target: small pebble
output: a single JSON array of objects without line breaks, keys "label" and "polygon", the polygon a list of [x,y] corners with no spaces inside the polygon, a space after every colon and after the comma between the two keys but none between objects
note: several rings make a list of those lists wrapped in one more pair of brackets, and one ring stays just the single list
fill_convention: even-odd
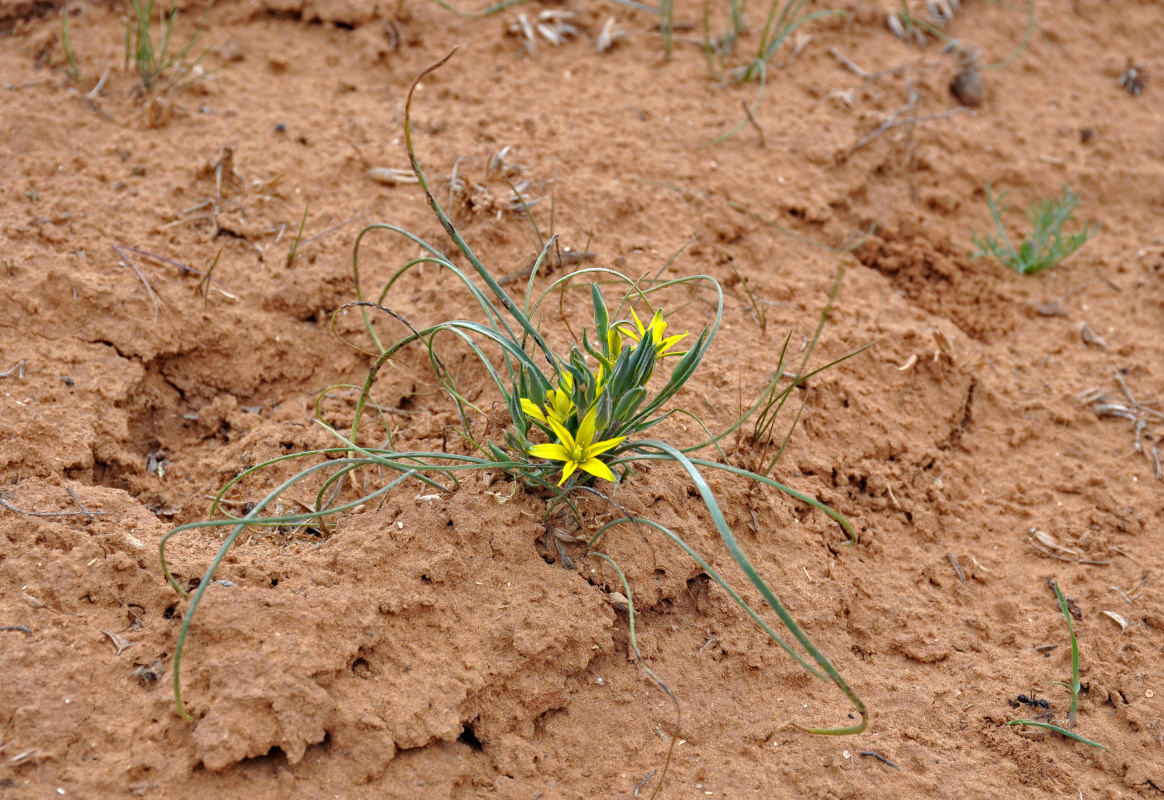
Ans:
[{"label": "small pebble", "polygon": [[952,81],[950,88],[954,96],[965,106],[972,108],[977,108],[981,106],[985,95],[985,85],[976,66],[971,65],[961,70]]}]

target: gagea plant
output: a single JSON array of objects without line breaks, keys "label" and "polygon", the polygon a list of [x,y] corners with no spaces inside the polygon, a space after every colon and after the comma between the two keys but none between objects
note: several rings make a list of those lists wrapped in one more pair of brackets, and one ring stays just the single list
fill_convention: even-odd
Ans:
[{"label": "gagea plant", "polygon": [[[621,568],[597,549],[603,537],[619,526],[659,532],[682,548],[766,633],[812,675],[838,686],[859,714],[858,722],[842,727],[803,727],[817,734],[855,734],[864,730],[869,717],[865,706],[825,656],[813,644],[745,555],[731,530],[704,473],[721,470],[789,494],[835,518],[855,541],[853,527],[836,512],[768,477],[694,454],[715,444],[725,433],[687,448],[651,435],[653,429],[682,410],[671,402],[699,368],[718,331],[723,312],[723,292],[713,277],[697,275],[667,281],[634,279],[612,269],[591,267],[559,277],[537,296],[533,281],[553,242],[543,248],[521,298],[509,294],[469,247],[434,197],[412,147],[410,91],[405,109],[405,139],[413,169],[433,211],[472,269],[462,269],[435,246],[395,225],[375,223],[358,234],[353,261],[358,300],[344,307],[358,309],[373,345],[374,364],[360,392],[350,430],[327,429],[338,439],[336,447],[291,454],[258,465],[237,476],[220,491],[219,500],[250,475],[287,460],[317,460],[278,486],[244,515],[186,524],[169,532],[160,545],[165,576],[180,595],[187,593],[169,572],[166,544],[180,532],[209,527],[232,528],[191,597],[176,646],[172,681],[179,714],[190,719],[181,695],[181,657],[193,616],[222,559],[248,526],[328,525],[327,520],[414,480],[443,493],[457,489],[459,475],[479,471],[502,472],[546,499],[546,517],[565,504],[578,515],[578,494],[597,495],[618,513],[590,537],[586,554],[612,563],[629,602],[631,644],[635,649],[633,595]],[[377,408],[371,393],[379,370],[410,344],[424,349],[440,386],[457,409],[462,452],[406,452],[394,448],[362,446],[359,430],[365,411]],[[793,646],[676,532],[655,521],[631,515],[613,497],[649,463],[673,465],[693,485],[721,539],[736,564],[799,648]],[[387,305],[390,293],[401,276],[422,265],[436,265],[456,276],[482,313],[479,320],[453,319],[419,329]],[[398,268],[373,301],[365,299],[359,281],[359,251],[364,237],[378,231],[393,233],[420,247],[424,253]],[[479,423],[497,417],[471,402],[439,354],[451,337],[483,367],[495,397],[506,409],[504,425]],[[551,346],[566,329],[542,329],[562,317],[543,314],[540,306],[553,292],[564,298],[567,284],[589,281],[586,315],[593,319],[569,347]],[[675,313],[668,316],[658,298],[697,290],[712,300],[713,317],[700,331],[676,330]],[[317,491],[311,512],[265,517],[266,509],[290,488],[304,480]],[[372,317],[383,313],[409,333],[391,344],[384,344]],[[363,468],[375,490],[340,504],[332,504],[358,483],[347,476]],[[211,514],[226,514],[217,500]],[[448,57],[416,80],[444,64]]]}]

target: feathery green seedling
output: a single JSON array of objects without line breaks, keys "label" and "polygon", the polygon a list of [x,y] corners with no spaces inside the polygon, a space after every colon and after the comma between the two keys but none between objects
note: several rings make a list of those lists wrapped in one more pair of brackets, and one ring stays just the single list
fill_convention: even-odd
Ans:
[{"label": "feathery green seedling", "polygon": [[[449,56],[420,74],[405,102],[404,139],[412,167],[429,205],[470,268],[462,269],[433,245],[394,224],[367,225],[357,238],[352,259],[357,300],[337,310],[332,326],[338,337],[337,316],[349,308],[359,308],[372,349],[358,348],[375,360],[357,401],[350,429],[344,432],[324,424],[338,446],[285,455],[247,469],[221,489],[210,512],[227,517],[191,523],[170,530],[159,546],[165,578],[179,594],[189,597],[173,658],[173,688],[179,714],[190,720],[181,692],[181,662],[192,619],[220,564],[243,531],[251,526],[276,527],[312,521],[324,528],[326,520],[387,493],[408,481],[418,481],[438,492],[451,492],[460,486],[458,475],[482,471],[502,472],[546,501],[546,517],[565,504],[581,519],[575,497],[580,491],[597,495],[623,514],[594,533],[585,554],[614,563],[609,556],[594,549],[602,536],[621,524],[657,531],[683,549],[766,633],[810,674],[839,688],[859,715],[857,722],[836,728],[802,727],[807,732],[829,735],[856,734],[866,729],[869,716],[865,705],[823,653],[811,641],[742,551],[706,478],[706,471],[718,470],[782,492],[827,514],[856,539],[852,525],[833,509],[766,476],[693,455],[727,433],[686,448],[645,434],[677,414],[693,415],[671,402],[700,366],[719,329],[724,310],[723,291],[715,279],[704,274],[644,282],[605,267],[587,267],[559,277],[537,295],[532,282],[555,241],[544,244],[522,298],[511,296],[474,253],[433,195],[412,143],[411,106],[417,83],[448,60]],[[404,451],[364,444],[360,422],[379,371],[410,344],[419,346],[461,420],[457,434],[466,452]],[[690,481],[732,560],[800,648],[795,648],[677,533],[658,522],[633,516],[612,498],[623,484],[635,479],[638,464],[670,464]],[[481,314],[481,320],[453,319],[418,328],[386,304],[394,286],[405,274],[426,263],[447,271],[468,292]],[[488,414],[458,384],[438,352],[437,341],[469,349],[487,375],[491,390],[508,412],[509,422],[495,438],[486,438],[491,427],[472,424]],[[195,590],[189,595],[171,573],[165,549],[176,534],[203,528],[231,529]],[[373,299],[365,299],[360,280],[359,252],[364,237],[380,231],[394,233],[424,252],[397,269]],[[552,345],[562,330],[543,331],[556,316],[542,312],[542,303],[570,281],[585,277],[589,282],[593,324],[569,347]],[[274,466],[318,460],[280,483],[241,518],[224,513],[221,500],[241,482]],[[710,296],[713,315],[698,332],[671,333],[659,298],[701,290]],[[315,503],[306,513],[263,516],[269,506],[294,487],[306,485],[315,493]],[[389,345],[370,314],[378,312],[408,332]],[[357,482],[347,478],[358,469],[380,488],[348,500]],[[608,303],[600,283],[620,288],[618,302]]]},{"label": "feathery green seedling", "polygon": [[1064,238],[1062,229],[1065,224],[1073,220],[1073,214],[1080,198],[1065,184],[1060,194],[1031,203],[1025,214],[1033,229],[1019,247],[1015,247],[1001,219],[1012,207],[1003,204],[1007,193],[1003,191],[995,198],[990,183],[986,183],[986,200],[1000,238],[987,236],[983,239],[972,233],[973,242],[978,249],[971,257],[991,256],[1019,274],[1036,274],[1065,260],[1090,239],[1100,228],[1098,222],[1092,230],[1091,223],[1085,224],[1083,230]]},{"label": "feathery green seedling", "polygon": [[172,1],[169,12],[157,11],[162,32],[157,32],[154,27],[155,0],[128,0],[127,15],[125,21],[125,69],[132,63],[139,76],[142,87],[147,93],[164,81],[166,90],[178,90],[201,78],[206,77],[209,73],[194,72],[196,67],[210,50],[205,49],[188,64],[182,62],[199,40],[197,33],[174,51],[173,33],[178,11]]}]

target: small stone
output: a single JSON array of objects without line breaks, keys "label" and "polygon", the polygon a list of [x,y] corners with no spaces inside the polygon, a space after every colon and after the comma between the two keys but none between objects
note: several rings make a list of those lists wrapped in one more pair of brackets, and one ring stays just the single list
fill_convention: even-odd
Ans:
[{"label": "small stone", "polygon": [[976,109],[982,105],[985,94],[985,86],[981,76],[976,66],[972,65],[962,69],[954,78],[950,87],[952,94],[965,106]]},{"label": "small stone", "polygon": [[245,48],[240,40],[233,38],[228,38],[219,48],[219,55],[224,62],[235,62],[244,60],[245,56]]}]

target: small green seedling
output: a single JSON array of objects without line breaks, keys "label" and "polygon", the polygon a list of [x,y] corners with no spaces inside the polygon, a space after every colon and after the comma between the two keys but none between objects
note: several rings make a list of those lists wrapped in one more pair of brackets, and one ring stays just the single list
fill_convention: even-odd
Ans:
[{"label": "small green seedling", "polygon": [[1068,605],[1056,581],[1048,577],[1048,583],[1055,593],[1069,630],[1072,659],[1072,674],[1070,682],[1054,681],[1052,685],[1062,686],[1070,692],[1071,698],[1068,716],[1068,728],[1028,719],[1011,720],[1007,725],[1033,726],[1053,731],[1071,739],[1111,752],[1109,748],[1102,744],[1084,737],[1069,729],[1075,726],[1080,688],[1079,671],[1079,650]]},{"label": "small green seedling", "polygon": [[1100,229],[1099,224],[1086,223],[1081,231],[1064,237],[1063,226],[1073,220],[1073,214],[1080,198],[1065,184],[1060,194],[1031,203],[1026,213],[1033,229],[1019,247],[1015,247],[1001,219],[1012,207],[1004,204],[1006,191],[994,196],[989,181],[986,185],[986,199],[1000,238],[988,236],[981,239],[975,234],[971,235],[978,250],[971,255],[976,258],[990,255],[1019,274],[1036,274],[1060,263],[1074,253]]},{"label": "small green seedling", "polygon": [[72,47],[70,35],[69,21],[69,17],[66,12],[62,17],[62,46],[68,62],[69,66],[66,71],[68,78],[72,81],[77,81],[80,76],[80,69]]},{"label": "small green seedling", "polygon": [[125,21],[125,68],[129,69],[131,63],[140,77],[141,86],[147,93],[163,83],[167,90],[179,90],[210,73],[196,71],[196,67],[209,50],[205,49],[188,64],[182,62],[200,38],[196,33],[178,49],[172,50],[173,33],[178,11],[173,1],[168,12],[157,11],[162,30],[159,34],[154,27],[155,0],[128,0],[128,11]]},{"label": "small green seedling", "polygon": [[306,202],[300,225],[297,233],[289,248],[286,263],[287,268],[292,266],[298,254],[302,241],[309,210],[309,202]]},{"label": "small green seedling", "polygon": [[1070,692],[1071,698],[1068,716],[1068,727],[1074,728],[1076,719],[1079,692],[1081,688],[1079,678],[1079,651],[1077,639],[1074,630],[1070,612],[1065,599],[1055,580],[1048,579],[1048,583],[1055,593],[1069,630],[1072,659],[1072,674],[1070,683],[1060,681],[1052,682],[1052,685],[1062,686]]}]

